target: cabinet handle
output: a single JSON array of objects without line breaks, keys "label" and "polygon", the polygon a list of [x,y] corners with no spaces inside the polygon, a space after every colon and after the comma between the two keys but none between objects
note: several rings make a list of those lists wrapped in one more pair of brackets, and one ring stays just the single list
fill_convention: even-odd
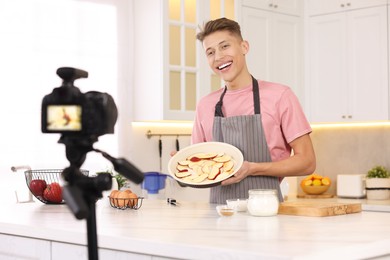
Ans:
[{"label": "cabinet handle", "polygon": [[345,119],[347,117],[344,115],[342,115],[342,119]]},{"label": "cabinet handle", "polygon": [[342,8],[346,6],[343,4],[340,5]]},{"label": "cabinet handle", "polygon": [[269,7],[273,7],[273,4],[271,3],[270,2]]},{"label": "cabinet handle", "polygon": [[351,119],[352,117],[352,115],[348,115],[348,118]]},{"label": "cabinet handle", "polygon": [[351,7],[351,3],[347,3],[348,8],[350,5]]},{"label": "cabinet handle", "polygon": [[278,8],[278,5],[274,5],[274,8]]}]

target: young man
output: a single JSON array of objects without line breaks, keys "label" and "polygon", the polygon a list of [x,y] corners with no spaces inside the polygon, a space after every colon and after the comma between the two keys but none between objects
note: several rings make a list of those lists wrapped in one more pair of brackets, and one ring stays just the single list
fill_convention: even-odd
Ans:
[{"label": "young man", "polygon": [[315,169],[316,165],[314,152],[309,134],[312,130],[295,95],[287,86],[255,79],[249,72],[246,63],[245,56],[249,50],[249,43],[242,38],[239,24],[223,17],[206,23],[202,31],[198,33],[197,37],[202,43],[211,69],[224,80],[226,86],[202,98],[197,106],[196,115],[192,136],[192,143],[212,141],[218,141],[231,144],[242,150],[245,160],[242,166],[234,176],[222,182],[222,185],[211,188],[210,203],[225,203],[226,199],[248,197],[248,189],[277,189],[279,194],[279,200],[283,201],[280,189],[280,180],[286,176],[295,176],[311,174]]}]

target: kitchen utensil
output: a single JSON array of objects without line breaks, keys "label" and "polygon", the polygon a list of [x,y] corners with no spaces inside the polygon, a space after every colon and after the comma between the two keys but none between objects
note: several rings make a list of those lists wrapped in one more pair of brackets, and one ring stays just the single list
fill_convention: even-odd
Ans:
[{"label": "kitchen utensil", "polygon": [[176,148],[175,146],[177,152],[178,151],[180,150],[179,137],[178,135],[176,138],[175,144]]},{"label": "kitchen utensil", "polygon": [[[168,170],[171,177],[178,181],[178,182],[190,187],[201,188],[206,188],[219,185],[224,180],[234,175],[238,169],[242,166],[243,160],[243,156],[240,150],[232,145],[220,142],[204,142],[188,146],[177,152],[170,160],[168,164]],[[232,157],[234,164],[233,171],[228,174],[222,178],[218,178],[211,180],[207,179],[200,183],[196,183],[186,180],[177,177],[176,175],[178,162],[185,160],[189,157],[198,153],[224,153]]]},{"label": "kitchen utensil", "polygon": [[162,173],[156,172],[145,172],[144,175],[144,180],[141,185],[142,189],[146,190],[149,194],[158,194],[160,190],[164,189],[165,187],[165,182],[168,175]]},{"label": "kitchen utensil", "polygon": [[[46,183],[48,185],[55,182],[60,184],[61,186],[62,181],[60,177],[63,170],[61,169],[42,169],[38,170],[29,170],[25,171],[25,177],[27,185],[31,192],[32,192],[30,188],[30,184],[32,180],[44,180]],[[36,196],[33,194],[38,200],[45,204],[62,204],[66,202],[63,200],[59,203],[55,203],[48,201],[42,197],[40,196]],[[89,172],[86,170],[80,170],[84,175],[88,176]]]},{"label": "kitchen utensil", "polygon": [[167,203],[171,205],[177,206],[181,205],[176,201],[176,199],[171,198],[167,198]]},{"label": "kitchen utensil", "polygon": [[309,216],[318,216],[316,217],[333,216],[342,215],[361,212],[362,208],[360,203],[346,203],[332,202],[308,201],[304,200],[306,201],[302,201],[286,202],[280,203],[279,207],[278,214],[286,215]]},{"label": "kitchen utensil", "polygon": [[159,169],[161,173],[162,171],[162,140],[160,135],[158,143],[159,157]]}]

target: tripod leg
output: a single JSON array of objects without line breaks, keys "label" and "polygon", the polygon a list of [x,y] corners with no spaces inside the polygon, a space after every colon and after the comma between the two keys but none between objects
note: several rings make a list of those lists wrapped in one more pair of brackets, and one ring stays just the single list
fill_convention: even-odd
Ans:
[{"label": "tripod leg", "polygon": [[98,246],[97,237],[96,216],[96,211],[95,202],[90,202],[90,208],[89,215],[87,218],[87,226],[88,246],[88,250],[89,260],[98,260]]}]

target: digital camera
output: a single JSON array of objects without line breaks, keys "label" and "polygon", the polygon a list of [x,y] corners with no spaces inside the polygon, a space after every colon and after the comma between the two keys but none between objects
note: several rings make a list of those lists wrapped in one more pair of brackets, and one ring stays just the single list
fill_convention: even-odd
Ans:
[{"label": "digital camera", "polygon": [[59,133],[67,135],[81,135],[98,136],[110,133],[114,133],[114,128],[118,115],[118,111],[113,99],[109,94],[93,91],[83,93],[74,85],[74,81],[80,78],[88,78],[88,72],[79,69],[68,67],[62,67],[57,70],[57,74],[63,81],[60,87],[54,88],[52,92],[44,97],[42,103],[42,111],[41,129],[43,133]]}]

